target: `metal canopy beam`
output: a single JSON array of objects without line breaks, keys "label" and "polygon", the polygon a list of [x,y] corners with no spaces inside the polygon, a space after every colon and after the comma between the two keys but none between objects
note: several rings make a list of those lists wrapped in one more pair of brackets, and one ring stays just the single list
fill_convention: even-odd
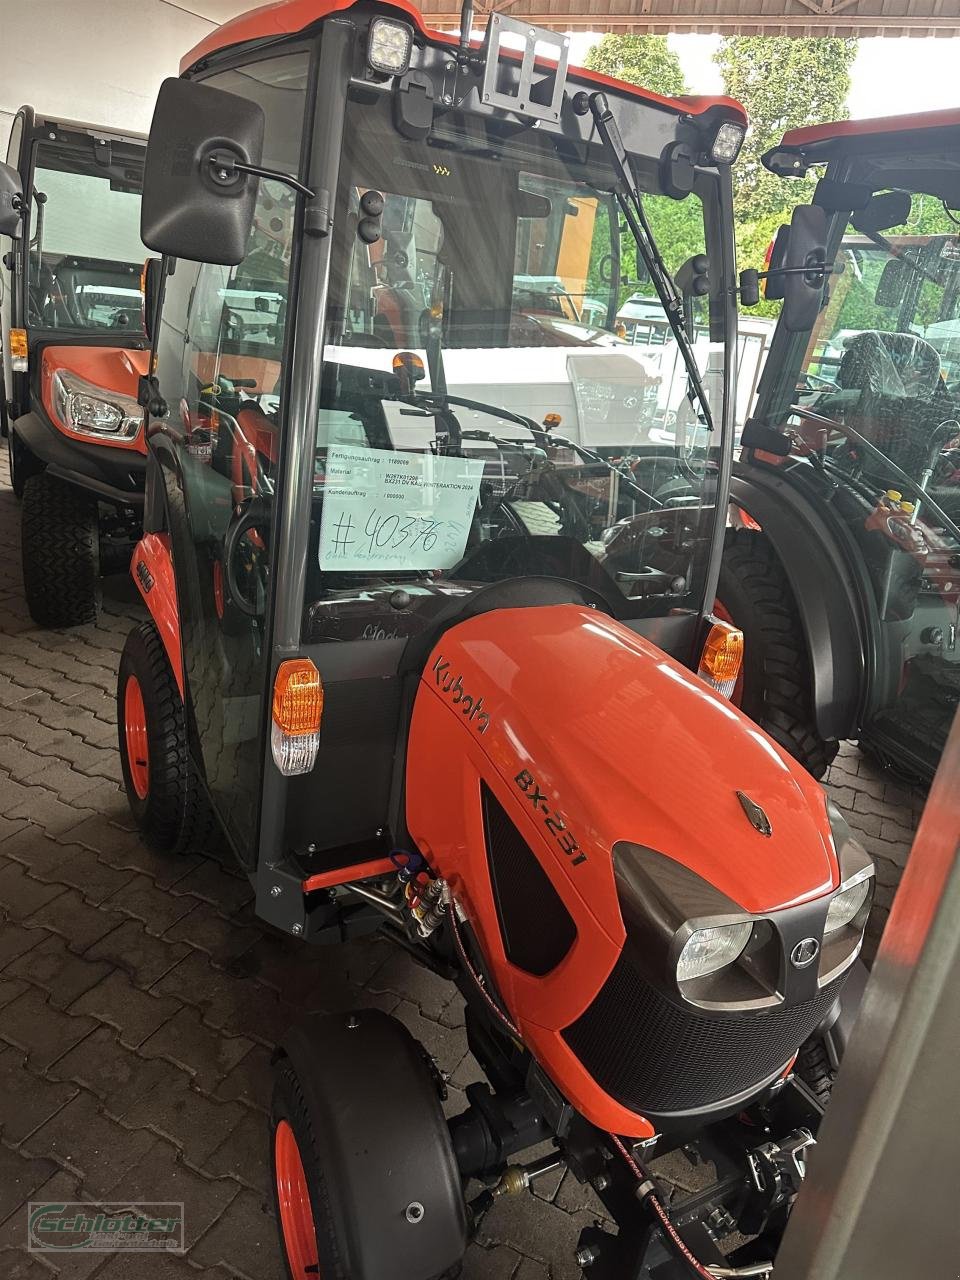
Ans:
[{"label": "metal canopy beam", "polygon": [[957,1210],[957,1119],[960,1114],[960,1072],[957,1067],[960,999],[960,716],[956,717],[890,915],[825,1121],[776,1263],[776,1280],[942,1280],[958,1275],[960,1232]]},{"label": "metal canopy beam", "polygon": [[[479,7],[483,13],[508,8],[511,16],[538,25],[566,30],[596,30],[624,33],[710,32],[802,36],[960,36],[960,5],[954,0],[488,0]],[[424,0],[423,11],[431,25],[444,29],[459,28],[460,0]]]}]

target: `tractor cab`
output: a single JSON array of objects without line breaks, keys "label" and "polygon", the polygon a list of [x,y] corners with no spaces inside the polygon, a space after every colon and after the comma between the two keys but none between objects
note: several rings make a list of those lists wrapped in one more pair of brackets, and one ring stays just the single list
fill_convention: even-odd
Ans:
[{"label": "tractor cab", "polygon": [[[744,123],[737,107],[721,101],[691,109],[564,78],[565,44],[556,39],[557,71],[537,71],[505,105],[484,105],[493,62],[416,36],[397,70],[389,73],[340,50],[327,97],[310,96],[316,46],[247,53],[239,68],[211,55],[161,95],[155,128],[180,124],[192,94],[214,114],[242,98],[264,134],[257,165],[281,176],[235,179],[249,190],[225,195],[250,205],[250,226],[231,263],[192,260],[220,254],[213,235],[188,237],[191,208],[163,207],[148,180],[143,236],[154,248],[181,248],[167,260],[153,396],[164,412],[150,417],[150,534],[169,535],[176,570],[184,667],[197,712],[197,745],[214,805],[245,862],[256,865],[259,845],[304,850],[326,868],[358,847],[389,852],[397,735],[404,721],[404,675],[411,657],[457,615],[496,595],[523,605],[527,592],[571,593],[696,669],[702,646],[729,410],[732,246],[727,163],[686,166],[687,152],[708,155],[718,134],[739,138]],[[307,754],[281,760],[292,802],[274,810],[262,788],[260,696],[280,653],[310,659],[325,689],[323,732]],[[617,332],[621,302],[642,288],[671,337],[629,344]],[[602,143],[590,93],[601,92],[630,157],[624,178],[618,152]],[[625,187],[636,176],[645,224],[638,245],[627,222],[638,218]],[[674,275],[692,258],[702,267],[685,299]],[[507,80],[521,69],[505,43],[496,65]],[[346,36],[336,23],[325,30],[321,60]],[[325,119],[306,154],[312,111]],[[166,235],[183,222],[182,243]]]},{"label": "tractor cab", "polygon": [[101,574],[121,570],[140,531],[145,449],[137,392],[138,378],[148,370],[141,279],[144,256],[139,223],[145,140],[109,128],[50,118],[24,105],[14,118],[1,184],[9,194],[0,227],[4,248],[3,370],[0,376],[0,411],[8,444],[13,489],[24,501],[21,537],[26,601],[38,625],[61,626],[94,620],[99,604]]},{"label": "tractor cab", "polygon": [[[786,178],[817,177],[811,204],[800,211],[819,217],[827,272],[817,306],[800,324],[781,318],[760,384],[754,421],[745,433],[743,509],[776,540],[775,521],[768,532],[763,510],[771,487],[784,486],[810,507],[811,540],[829,548],[833,569],[815,570],[820,597],[837,592],[825,606],[807,606],[803,571],[789,571],[812,652],[843,648],[835,670],[848,672],[837,685],[812,656],[814,733],[825,738],[859,737],[910,776],[932,777],[960,697],[960,217],[960,112],[942,112],[929,115],[829,125],[795,131],[764,158],[768,168]],[[773,252],[766,296],[783,297],[789,278],[781,273],[792,229],[785,229]],[[834,634],[826,646],[818,640],[824,607],[832,613]],[[787,435],[764,443],[764,432],[771,428]]]},{"label": "tractor cab", "polygon": [[[711,615],[728,506],[735,386],[736,312],[730,168],[745,133],[743,109],[728,99],[670,99],[567,67],[568,38],[492,13],[481,44],[432,33],[412,7],[295,1],[239,17],[196,48],[160,90],[147,149],[142,216],[143,243],[164,257],[150,287],[153,354],[139,391],[149,443],[144,530],[130,569],[152,618],[129,635],[117,678],[120,749],[127,796],[142,836],[160,850],[203,849],[218,829],[255,885],[257,913],[290,936],[330,944],[378,930],[464,991],[469,1042],[488,1079],[448,1124],[439,1106],[443,1083],[402,1025],[371,1010],[333,1014],[293,1031],[278,1051],[272,1146],[281,1241],[291,1275],[340,1274],[359,1280],[432,1280],[457,1269],[468,1236],[497,1197],[564,1163],[597,1188],[621,1232],[588,1228],[577,1255],[609,1277],[673,1276],[687,1247],[638,1161],[661,1135],[665,1151],[703,1137],[719,1173],[685,1208],[704,1257],[721,1265],[726,1253],[702,1223],[749,1227],[754,1262],[768,1257],[793,1199],[828,1087],[824,1035],[842,1049],[841,993],[856,964],[874,881],[871,862],[813,780],[731,705],[742,637]],[[637,296],[661,319],[626,341],[620,314]],[[804,1086],[792,1064],[815,1044],[820,1064]],[[510,1159],[547,1139],[554,1154],[509,1170]],[[749,1152],[761,1145],[769,1176],[750,1178]],[[463,1187],[475,1177],[488,1186],[466,1209]]]}]

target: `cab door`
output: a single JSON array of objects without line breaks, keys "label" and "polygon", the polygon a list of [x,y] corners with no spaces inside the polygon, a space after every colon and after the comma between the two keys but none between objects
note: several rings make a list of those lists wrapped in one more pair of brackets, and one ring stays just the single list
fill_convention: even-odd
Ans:
[{"label": "cab door", "polygon": [[[271,592],[269,568],[273,503],[282,428],[282,377],[296,252],[297,208],[294,194],[283,184],[261,179],[246,257],[235,267],[170,259],[157,340],[157,375],[167,414],[151,420],[148,431],[155,477],[160,477],[175,570],[184,672],[184,693],[194,763],[201,771],[215,809],[241,861],[253,865],[259,816],[262,720],[269,655],[265,630]],[[211,76],[209,84],[260,102],[267,119],[263,165],[295,176],[300,170],[310,50],[303,48]]]}]

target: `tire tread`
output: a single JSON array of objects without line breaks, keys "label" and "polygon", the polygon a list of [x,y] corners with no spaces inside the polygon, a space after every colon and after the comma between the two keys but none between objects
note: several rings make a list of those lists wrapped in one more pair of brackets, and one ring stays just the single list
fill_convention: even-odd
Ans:
[{"label": "tire tread", "polygon": [[21,524],[21,551],[24,588],[27,605],[34,622],[43,627],[65,627],[95,622],[99,614],[101,598],[99,551],[99,509],[96,499],[75,486],[45,472],[28,477],[24,485]]},{"label": "tire tread", "polygon": [[[761,533],[740,529],[727,532],[718,596],[744,631],[747,645],[758,645],[760,653],[760,688],[750,686],[746,667],[743,710],[816,778],[821,778],[838,752],[839,742],[823,738],[817,729],[814,716],[810,662],[796,601],[782,564],[768,538]],[[737,593],[745,603],[747,616],[739,617],[730,600]]]}]

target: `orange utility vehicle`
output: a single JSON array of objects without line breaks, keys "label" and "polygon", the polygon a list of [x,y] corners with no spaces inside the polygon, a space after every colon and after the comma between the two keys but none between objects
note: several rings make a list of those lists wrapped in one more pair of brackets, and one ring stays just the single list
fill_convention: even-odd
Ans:
[{"label": "orange utility vehicle", "polygon": [[[485,1074],[460,1114],[445,1119],[443,1076],[401,1023],[371,1008],[332,1013],[294,1027],[277,1051],[271,1144],[280,1245],[293,1280],[432,1280],[456,1274],[469,1237],[494,1202],[560,1165],[592,1184],[615,1224],[585,1229],[576,1257],[598,1279],[748,1273],[773,1256],[822,1111],[825,1054],[842,1048],[873,881],[872,863],[815,781],[730,703],[742,637],[711,615],[728,512],[737,328],[730,168],[745,134],[743,109],[730,99],[668,98],[567,66],[568,38],[492,13],[482,45],[431,32],[413,6],[287,0],[231,22],[193,51],[159,93],[145,164],[143,242],[165,256],[152,373],[141,385],[149,446],[144,534],[131,571],[152,616],[128,637],[118,676],[119,741],[128,800],[144,838],[159,849],[198,848],[218,827],[255,885],[257,913],[292,937],[328,945],[378,930],[463,991],[469,1044]],[[546,344],[529,311],[529,278],[562,276],[568,293],[601,301],[607,333],[616,338],[621,249],[631,246],[656,297],[688,390],[669,439],[649,441],[638,430],[641,407],[595,444],[573,434],[532,375]],[[666,1204],[646,1162],[684,1145],[715,1162],[702,1191]],[[680,203],[702,239],[692,263],[667,264],[650,229]],[[279,302],[262,329],[231,332],[230,311],[271,282]],[[576,281],[556,263],[589,224],[592,248]],[[580,377],[583,344],[571,333],[565,360]],[[705,341],[694,351],[689,313],[700,304]],[[613,341],[604,377],[634,349]]]},{"label": "orange utility vehicle", "polygon": [[[740,705],[819,777],[844,739],[855,738],[883,762],[912,779],[932,779],[960,700],[960,110],[864,121],[846,121],[792,131],[765,158],[765,165],[786,180],[819,174],[812,201],[796,213],[819,222],[828,268],[821,298],[799,324],[794,311],[778,323],[732,482],[736,530],[730,531],[719,588],[726,615],[746,633],[746,658]],[[774,252],[773,296],[781,296],[789,278],[779,272],[789,248],[790,230],[785,228]]]},{"label": "orange utility vehicle", "polygon": [[146,448],[137,396],[138,378],[148,371],[141,281],[144,253],[139,235],[139,211],[145,140],[97,126],[55,119],[23,106],[14,118],[4,175],[11,199],[0,227],[0,235],[11,236],[3,260],[8,282],[3,328],[4,365],[0,398],[14,490],[23,500],[21,534],[25,596],[33,619],[42,626],[64,626],[94,620],[99,608],[101,575],[122,569],[140,533]]}]

